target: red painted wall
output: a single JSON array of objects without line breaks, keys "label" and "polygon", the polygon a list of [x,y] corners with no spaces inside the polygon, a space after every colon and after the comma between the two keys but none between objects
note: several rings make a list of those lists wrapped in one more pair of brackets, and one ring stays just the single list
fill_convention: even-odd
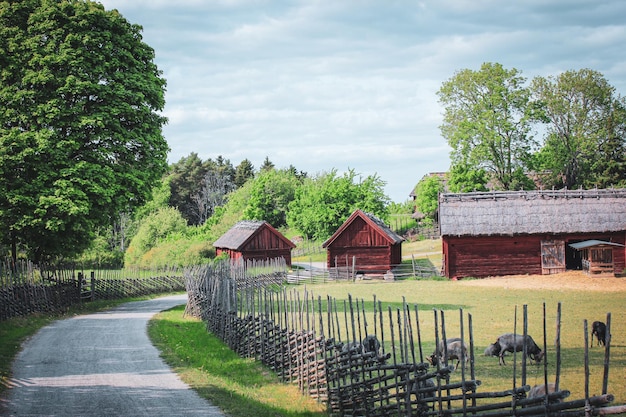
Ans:
[{"label": "red painted wall", "polygon": [[[449,278],[478,277],[527,274],[541,274],[541,240],[564,240],[566,244],[591,239],[610,241],[621,244],[625,244],[626,235],[625,231],[615,233],[584,234],[570,235],[531,235],[509,236],[477,236],[465,237],[443,236],[442,240],[445,275]],[[619,248],[614,251],[614,265],[616,271],[621,272],[626,266],[626,250]]]},{"label": "red painted wall", "polygon": [[386,237],[380,233],[380,231],[372,227],[360,217],[356,217],[348,226],[327,248],[327,263],[328,267],[342,266],[352,266],[352,260],[355,256],[355,266],[358,271],[371,272],[387,272],[393,265],[401,264],[401,243],[391,245]]}]

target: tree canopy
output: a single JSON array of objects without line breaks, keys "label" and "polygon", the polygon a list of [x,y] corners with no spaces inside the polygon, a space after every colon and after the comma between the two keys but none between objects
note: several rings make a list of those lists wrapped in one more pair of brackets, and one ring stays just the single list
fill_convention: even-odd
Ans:
[{"label": "tree canopy", "polygon": [[116,11],[106,11],[101,4],[89,1],[66,1],[20,0],[3,2],[0,8],[0,226],[2,243],[11,247],[13,257],[17,256],[18,247],[36,262],[78,253],[88,245],[97,226],[110,226],[119,213],[140,206],[166,170],[168,146],[162,135],[162,127],[167,120],[159,113],[163,108],[166,83],[154,62],[154,50],[142,41],[141,27],[130,23]]},{"label": "tree canopy", "polygon": [[506,70],[500,63],[484,63],[479,71],[465,69],[458,72],[450,79],[443,84],[438,93],[440,102],[445,106],[443,123],[441,127],[442,134],[452,149],[451,156],[452,166],[460,164],[488,171],[501,189],[513,189],[533,185],[524,180],[524,172],[532,150],[535,144],[531,135],[531,123],[536,115],[530,100],[530,90],[524,86],[525,79],[517,69]]},{"label": "tree canopy", "polygon": [[548,185],[567,188],[620,186],[626,184],[626,106],[623,98],[619,97],[603,75],[590,69],[566,71],[555,77],[537,77],[533,79],[532,86],[537,102],[541,104],[547,123],[547,136],[543,147],[537,158],[539,170],[550,173],[547,179]]},{"label": "tree canopy", "polygon": [[359,209],[373,214],[385,221],[388,217],[388,207],[389,199],[384,193],[384,182],[377,176],[369,176],[356,182],[358,174],[353,169],[338,177],[336,169],[315,178],[305,178],[302,185],[296,191],[294,201],[289,204],[289,210],[287,214],[287,224],[303,233],[308,237],[318,239],[327,239],[350,215],[354,210]]}]

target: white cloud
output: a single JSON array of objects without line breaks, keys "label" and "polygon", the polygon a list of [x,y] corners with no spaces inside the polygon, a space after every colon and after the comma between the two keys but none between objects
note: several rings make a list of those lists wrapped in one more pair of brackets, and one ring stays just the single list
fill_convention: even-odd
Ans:
[{"label": "white cloud", "polygon": [[568,69],[592,68],[604,74],[623,96],[626,89],[626,66],[622,51],[626,32],[626,1],[610,0],[600,2],[547,0],[508,2],[497,0],[391,1],[311,1],[227,0],[207,2],[203,0],[103,0],[106,9],[116,8],[130,21],[144,26],[144,41],[155,49],[157,63],[168,82],[165,113],[170,122],[163,131],[172,150],[168,159],[172,162],[195,151],[204,159],[222,155],[235,164],[248,157],[257,168],[266,156],[279,167],[293,166],[308,173],[352,168],[364,175],[378,174],[387,184],[387,192],[395,202],[405,200],[413,186],[426,172],[447,170],[449,150],[438,129],[442,112],[435,95],[441,84],[463,68],[478,69],[483,62],[498,62],[519,69],[525,77],[553,75]]}]

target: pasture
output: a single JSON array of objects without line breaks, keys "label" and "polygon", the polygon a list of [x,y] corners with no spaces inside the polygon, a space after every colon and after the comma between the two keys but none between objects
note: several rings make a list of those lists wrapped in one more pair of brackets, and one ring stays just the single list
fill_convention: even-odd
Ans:
[{"label": "pasture", "polygon": [[[411,306],[417,305],[419,309],[419,323],[424,354],[428,355],[433,352],[435,339],[434,310],[445,312],[447,338],[459,336],[460,308],[464,315],[464,328],[467,329],[468,315],[472,316],[476,378],[482,382],[479,391],[496,391],[512,388],[512,356],[507,356],[507,366],[499,366],[497,358],[483,356],[484,349],[500,335],[514,330],[517,306],[517,332],[522,334],[522,311],[525,304],[528,312],[528,333],[543,347],[544,302],[547,337],[548,379],[553,382],[556,369],[556,352],[555,345],[557,309],[561,302],[561,387],[571,392],[569,399],[579,399],[585,397],[584,374],[584,357],[585,339],[583,322],[588,319],[589,332],[594,320],[606,321],[608,311],[612,316],[611,362],[608,391],[615,396],[614,404],[626,404],[626,282],[625,278],[591,278],[580,272],[570,272],[562,274],[545,276],[520,276],[458,281],[412,280],[390,282],[364,281],[357,283],[334,283],[307,285],[306,291],[323,298],[328,295],[339,300],[351,298],[365,301],[366,316],[372,312],[373,294],[386,310],[389,305],[395,310],[404,301]],[[604,357],[604,348],[592,347],[589,358],[590,379],[589,394],[601,394]],[[544,366],[529,365],[527,384],[531,385],[543,383]],[[518,364],[516,386],[520,385]],[[368,317],[368,323],[372,327],[373,317]]]}]

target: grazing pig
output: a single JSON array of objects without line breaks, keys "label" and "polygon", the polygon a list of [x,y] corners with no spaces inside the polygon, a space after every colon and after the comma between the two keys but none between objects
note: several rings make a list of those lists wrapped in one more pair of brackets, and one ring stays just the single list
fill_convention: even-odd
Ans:
[{"label": "grazing pig", "polygon": [[[469,360],[467,345],[459,338],[448,338],[446,341],[445,351],[444,348],[444,341],[440,339],[438,346],[431,356],[427,358],[432,365],[436,365],[438,363],[443,363],[456,358],[457,361],[454,369],[456,370],[461,360],[464,360],[464,369],[467,368],[467,364]],[[444,359],[444,353],[446,353],[446,357]]]},{"label": "grazing pig", "polygon": [[[412,392],[416,394],[417,399],[423,401],[429,399],[433,399],[436,394],[438,389],[435,381],[431,378],[427,379],[417,380],[413,382]],[[427,408],[432,410],[434,405],[432,400],[427,402]]]},{"label": "grazing pig", "polygon": [[[551,394],[556,391],[556,387],[554,383],[550,383],[546,384],[539,384],[532,387],[528,394],[528,399],[539,398],[543,397],[547,394]],[[562,402],[558,398],[555,402]],[[545,391],[547,387],[547,392]]]},{"label": "grazing pig", "polygon": [[381,347],[380,341],[378,339],[375,335],[370,334],[365,337],[362,342],[363,350],[365,352],[372,352],[376,354],[376,356],[379,356],[379,352]]},{"label": "grazing pig", "polygon": [[360,343],[355,341],[346,343],[342,347],[342,352],[347,353],[349,352],[353,354],[361,354],[370,352],[375,353],[376,357],[379,357],[379,352],[381,345],[379,339],[374,335],[367,335]]},{"label": "grazing pig", "polygon": [[494,344],[489,345],[485,351],[485,355],[490,356],[498,356],[500,365],[505,365],[504,356],[506,352],[522,352],[526,344],[526,351],[528,356],[538,364],[543,360],[545,353],[539,348],[530,335],[525,336],[511,333],[500,335]]},{"label": "grazing pig", "polygon": [[593,340],[594,336],[596,337],[598,346],[600,345],[605,346],[606,340],[606,326],[603,322],[597,321],[592,322],[591,343],[591,348],[593,345]]}]

